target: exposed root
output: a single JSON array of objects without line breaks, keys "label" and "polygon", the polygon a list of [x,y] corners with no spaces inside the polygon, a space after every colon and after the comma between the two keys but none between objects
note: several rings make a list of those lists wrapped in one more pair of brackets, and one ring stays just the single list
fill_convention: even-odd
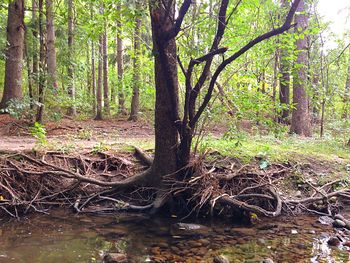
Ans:
[{"label": "exposed root", "polygon": [[[291,213],[310,212],[320,214],[334,214],[338,209],[341,200],[350,200],[350,189],[334,190],[339,181],[338,179],[320,186],[308,184],[309,192],[303,197],[293,198],[281,188],[281,183],[293,174],[294,167],[290,164],[284,165],[271,165],[266,169],[261,169],[258,164],[242,165],[235,160],[228,158],[215,158],[216,161],[209,162],[204,160],[205,156],[195,159],[185,171],[193,175],[182,180],[173,175],[163,176],[163,182],[157,187],[149,183],[157,183],[152,168],[142,171],[130,155],[117,155],[107,153],[88,153],[71,156],[58,153],[49,153],[40,157],[22,153],[0,156],[0,211],[14,217],[32,211],[47,213],[47,209],[53,206],[64,206],[71,207],[76,213],[90,213],[124,211],[134,211],[156,213],[168,202],[174,200],[181,200],[181,207],[191,212],[209,214],[225,213],[230,214],[237,211],[244,211],[270,217],[276,217],[284,213]],[[148,166],[151,165],[151,158],[138,149],[136,158]],[[322,203],[321,209],[314,205]],[[336,197],[336,202],[330,201]]]}]

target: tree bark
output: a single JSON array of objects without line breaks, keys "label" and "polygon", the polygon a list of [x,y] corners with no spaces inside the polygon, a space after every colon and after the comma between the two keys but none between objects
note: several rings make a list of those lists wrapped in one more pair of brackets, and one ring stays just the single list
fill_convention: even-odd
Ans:
[{"label": "tree bark", "polygon": [[[120,19],[118,20],[117,21],[117,40],[116,38],[117,46],[117,61],[118,81],[118,108],[119,114],[125,115],[126,113],[125,104],[124,83],[123,74],[124,76],[124,68],[123,53],[123,49],[122,28],[122,24]],[[120,2],[117,6],[117,10],[120,15],[121,15],[121,6]]]},{"label": "tree bark", "polygon": [[349,64],[347,71],[347,76],[345,86],[344,96],[343,103],[344,103],[343,114],[342,113],[343,118],[347,119],[349,118],[350,108],[350,66]]},{"label": "tree bark", "polygon": [[[91,42],[91,70],[92,74],[91,78],[92,86],[92,93],[93,103],[92,108],[93,112],[93,116],[96,116],[96,76],[95,57],[95,43],[93,39]],[[90,5],[90,12],[91,20],[95,19],[94,18],[93,4],[91,2]]]},{"label": "tree bark", "polygon": [[[141,46],[140,34],[141,22],[141,18],[140,16],[136,14],[135,19],[134,40],[134,44],[133,65],[133,94],[131,104],[131,109],[129,119],[131,121],[138,121],[139,103],[139,88],[141,79],[140,76],[140,58],[141,54],[140,50]],[[139,11],[140,7],[139,1],[136,1],[136,5],[135,9]]]},{"label": "tree bark", "polygon": [[43,15],[43,0],[39,0],[39,18],[38,22],[39,26],[39,42],[40,46],[39,57],[39,80],[38,86],[39,84],[38,95],[38,100],[39,104],[36,117],[36,121],[40,123],[44,122],[43,121],[44,109],[44,91],[46,79],[44,74],[45,70],[45,49],[44,36]]},{"label": "tree bark", "polygon": [[[177,55],[175,37],[168,40],[164,39],[165,33],[172,28],[174,19],[175,9],[175,1],[171,0],[150,0],[150,11],[152,28],[153,50],[153,54],[155,54],[155,81],[156,87],[155,122],[155,154],[153,163],[151,168],[153,172],[152,180],[156,185],[160,183],[162,176],[169,175],[174,175],[178,169],[177,162],[178,129],[176,125],[179,120],[178,116],[178,103],[179,105],[178,90]],[[164,6],[168,7],[167,11]]]},{"label": "tree bark", "polygon": [[5,76],[4,89],[2,99],[0,103],[0,109],[6,108],[9,101],[13,99],[22,99],[22,65],[23,55],[25,26],[24,25],[24,0],[18,0],[14,1],[11,1],[8,6],[7,36],[7,46],[5,52],[6,59],[5,64]]},{"label": "tree bark", "polygon": [[47,58],[48,84],[48,88],[58,89],[57,77],[56,70],[57,66],[56,65],[56,58],[55,37],[54,21],[53,8],[53,4],[52,0],[46,0],[46,27],[47,35],[46,39],[47,43]]},{"label": "tree bark", "polygon": [[32,62],[32,67],[33,87],[33,95],[32,99],[34,100],[35,94],[37,94],[38,88],[38,30],[37,11],[37,7],[36,0],[32,0],[32,20],[33,28],[32,32],[33,36],[32,47],[32,57],[33,55]]},{"label": "tree bark", "polygon": [[[308,80],[307,75],[307,70],[308,60],[307,51],[308,45],[307,40],[307,36],[304,36],[296,41],[296,45],[298,53],[298,57],[296,62],[297,68],[294,73],[293,92],[293,103],[295,107],[292,112],[292,120],[291,125],[290,132],[293,133],[304,136],[312,136],[311,127],[311,123],[309,114],[307,90],[307,84]],[[306,6],[304,0],[302,0],[299,5],[297,11],[298,12],[296,16],[295,21],[297,24],[296,32],[304,32],[308,27],[308,16],[306,13]]]},{"label": "tree bark", "polygon": [[99,38],[99,50],[98,63],[98,67],[97,94],[97,107],[95,120],[101,120],[103,119],[102,108],[102,103],[103,99],[102,92],[102,86],[103,78],[102,73],[103,61],[102,57],[103,53],[102,49],[103,42],[103,38],[102,33]]},{"label": "tree bark", "polygon": [[[282,104],[283,108],[280,114],[279,120],[281,123],[285,123],[288,124],[289,122],[288,118],[289,118],[290,96],[290,64],[288,59],[289,53],[288,48],[284,47],[282,47],[280,53],[280,79],[279,77],[280,85],[279,99],[281,106]],[[281,0],[281,6],[283,10],[287,10],[289,3],[285,0]]]},{"label": "tree bark", "polygon": [[111,115],[110,114],[110,103],[109,94],[108,75],[108,45],[107,32],[106,25],[104,31],[102,38],[103,38],[103,44],[102,48],[103,56],[103,84],[104,104],[104,110],[107,116]]},{"label": "tree bark", "polygon": [[68,86],[68,95],[70,96],[73,105],[69,107],[68,111],[68,115],[71,116],[75,116],[76,114],[76,108],[74,105],[75,99],[75,95],[74,74],[74,70],[73,61],[72,61],[74,57],[74,27],[73,8],[74,8],[73,4],[73,0],[68,0],[68,53],[69,58],[68,69],[67,68],[68,74],[69,83]]}]

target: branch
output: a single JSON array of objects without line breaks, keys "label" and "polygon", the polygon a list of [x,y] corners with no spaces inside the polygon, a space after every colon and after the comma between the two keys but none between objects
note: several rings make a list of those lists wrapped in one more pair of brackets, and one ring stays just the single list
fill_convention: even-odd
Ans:
[{"label": "branch", "polygon": [[226,67],[228,65],[234,61],[253,47],[259,43],[274,36],[281,34],[293,27],[292,22],[293,17],[299,4],[301,0],[295,0],[293,3],[284,23],[281,27],[272,30],[266,33],[259,36],[252,40],[238,51],[228,58],[223,61],[219,66],[213,75],[209,85],[208,91],[202,103],[194,117],[190,122],[190,127],[194,127],[197,122],[207,106],[211,98],[214,87],[217,80],[220,74]]},{"label": "branch", "polygon": [[180,31],[181,30],[181,26],[183,22],[184,18],[188,11],[191,4],[192,4],[192,0],[184,0],[184,1],[179,10],[179,14],[177,18],[173,27],[167,32],[165,32],[164,40],[167,41],[168,41],[176,37]]}]

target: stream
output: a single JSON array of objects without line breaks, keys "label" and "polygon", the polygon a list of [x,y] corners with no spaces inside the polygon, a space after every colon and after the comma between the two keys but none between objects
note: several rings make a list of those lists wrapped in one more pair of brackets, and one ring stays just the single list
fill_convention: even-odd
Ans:
[{"label": "stream", "polygon": [[131,262],[213,262],[213,258],[217,255],[224,255],[232,262],[260,262],[268,257],[275,262],[350,262],[350,249],[346,247],[330,247],[326,244],[330,236],[334,235],[334,230],[329,226],[323,225],[317,222],[317,217],[309,216],[263,220],[253,226],[236,225],[229,222],[216,221],[190,222],[191,223],[201,224],[200,232],[178,229],[173,225],[181,220],[174,218],[153,218],[137,215],[103,215],[99,216],[75,215],[63,210],[55,210],[49,215],[32,215],[19,221],[0,219],[0,262],[32,263],[91,262],[102,262],[105,253],[120,252],[125,253],[131,258]]}]

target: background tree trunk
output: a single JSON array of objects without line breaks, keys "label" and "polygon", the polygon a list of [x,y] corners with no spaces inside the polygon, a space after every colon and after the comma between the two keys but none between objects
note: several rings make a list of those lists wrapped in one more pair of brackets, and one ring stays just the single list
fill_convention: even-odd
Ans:
[{"label": "background tree trunk", "polygon": [[[123,75],[124,75],[123,47],[122,30],[122,24],[120,19],[118,20],[117,21],[117,31],[118,29],[116,43],[117,41],[117,61],[118,81],[118,108],[119,114],[125,115],[126,113],[125,104],[124,83]],[[119,14],[121,14],[121,5],[122,4],[118,3],[117,8]]]},{"label": "background tree trunk", "polygon": [[8,6],[7,36],[7,45],[5,53],[6,58],[5,67],[5,76],[4,89],[2,99],[0,103],[0,109],[7,107],[7,103],[12,99],[22,99],[22,66],[24,42],[24,34],[25,28],[23,18],[24,20],[24,0],[18,0],[14,1],[11,1]]},{"label": "background tree trunk", "polygon": [[344,98],[344,102],[343,100],[344,106],[342,117],[346,119],[349,118],[350,106],[350,66],[349,64],[347,71],[347,76],[345,85]]},{"label": "background tree trunk", "polygon": [[[280,85],[279,100],[282,105],[285,108],[281,111],[279,120],[281,123],[285,123],[288,124],[289,122],[288,118],[289,118],[290,95],[290,68],[288,58],[289,54],[288,49],[287,47],[282,47],[280,53],[280,79],[279,77]],[[283,10],[287,10],[290,3],[285,0],[281,0],[281,6]]]},{"label": "background tree trunk", "polygon": [[[312,135],[308,104],[308,97],[306,92],[308,79],[307,76],[307,70],[308,60],[307,51],[308,45],[307,40],[307,36],[304,36],[296,41],[296,45],[298,53],[297,64],[297,68],[294,73],[293,92],[293,104],[296,106],[292,113],[292,119],[290,131],[293,133],[304,136],[310,136]],[[297,10],[297,14],[295,20],[297,24],[296,32],[304,32],[308,27],[308,16],[306,13],[306,6],[304,0],[302,0],[299,5]]]},{"label": "background tree trunk", "polygon": [[39,18],[38,22],[39,26],[39,40],[40,44],[39,61],[39,82],[38,99],[39,105],[37,113],[36,120],[37,122],[41,123],[43,122],[44,108],[44,93],[45,81],[46,81],[44,73],[45,71],[45,49],[44,36],[43,15],[43,0],[39,0]]},{"label": "background tree trunk", "polygon": [[56,72],[56,59],[55,38],[54,20],[53,9],[53,5],[52,0],[46,0],[46,20],[47,40],[46,38],[47,46],[47,63],[48,79],[48,86],[49,88],[58,89],[57,77]]},{"label": "background tree trunk", "polygon": [[103,82],[104,106],[104,110],[107,116],[111,115],[110,114],[110,107],[109,94],[108,75],[108,45],[107,32],[106,25],[104,31],[102,38],[103,36],[103,44],[102,48],[103,56]]},{"label": "background tree trunk", "polygon": [[37,12],[37,5],[36,0],[32,0],[32,23],[33,27],[32,32],[33,36],[32,43],[32,53],[33,58],[32,59],[32,67],[33,87],[33,99],[35,98],[38,90],[38,31]]},{"label": "background tree trunk", "polygon": [[[68,76],[69,80],[68,89],[68,94],[71,98],[72,102],[74,104],[75,99],[75,95],[74,74],[74,68],[72,60],[73,60],[74,56],[74,31],[73,4],[73,0],[68,0],[68,55],[69,59],[68,68]],[[76,114],[76,106],[72,105],[68,110],[68,115],[71,116],[75,116]]]},{"label": "background tree trunk", "polygon": [[[140,38],[141,24],[141,17],[137,14],[135,18],[134,40],[134,44],[133,65],[133,94],[131,104],[131,108],[129,120],[133,121],[137,121],[138,117],[139,107],[139,93],[140,79],[141,81],[140,74],[140,58],[141,54],[140,50],[141,46],[140,47],[141,42]],[[138,10],[140,9],[140,5],[138,1],[136,1],[136,5],[135,9]]]},{"label": "background tree trunk", "polygon": [[102,73],[103,61],[102,57],[103,53],[102,49],[103,41],[103,37],[104,36],[100,35],[99,42],[99,47],[98,66],[98,71],[97,90],[97,108],[95,120],[101,120],[103,119],[102,110],[102,100],[103,102],[102,93]]}]

